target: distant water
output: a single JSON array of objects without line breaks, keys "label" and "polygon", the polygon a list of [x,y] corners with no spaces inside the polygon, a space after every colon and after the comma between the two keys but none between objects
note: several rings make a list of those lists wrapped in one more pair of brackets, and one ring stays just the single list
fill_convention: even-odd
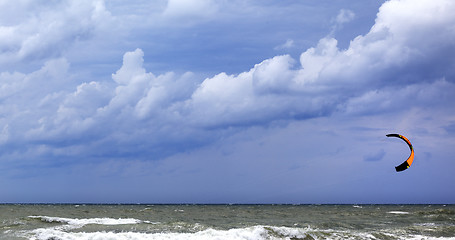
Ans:
[{"label": "distant water", "polygon": [[301,239],[305,240],[320,239],[455,239],[455,205],[0,205],[0,239],[29,239],[44,240],[89,239],[97,240],[106,239],[262,239]]}]

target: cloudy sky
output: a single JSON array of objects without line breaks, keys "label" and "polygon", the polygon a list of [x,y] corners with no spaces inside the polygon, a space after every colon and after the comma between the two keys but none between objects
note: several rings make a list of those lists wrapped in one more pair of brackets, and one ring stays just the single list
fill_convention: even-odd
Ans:
[{"label": "cloudy sky", "polygon": [[[222,0],[44,1],[0,1],[0,202],[119,203],[455,203],[455,14],[455,2],[451,0],[336,0],[226,1]],[[409,157],[409,149],[402,140],[385,137],[389,133],[400,133],[409,138],[415,149],[415,161],[410,169],[396,174],[394,167]]]}]

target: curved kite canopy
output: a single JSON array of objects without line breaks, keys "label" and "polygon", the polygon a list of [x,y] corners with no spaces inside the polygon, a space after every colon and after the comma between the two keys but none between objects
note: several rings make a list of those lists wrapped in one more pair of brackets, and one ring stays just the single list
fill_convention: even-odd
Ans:
[{"label": "curved kite canopy", "polygon": [[410,167],[413,161],[414,157],[414,151],[412,145],[409,140],[405,137],[399,134],[388,134],[385,136],[390,137],[396,137],[401,139],[405,141],[408,145],[411,151],[411,153],[407,160],[398,166],[395,167],[395,168],[397,172],[405,170]]}]

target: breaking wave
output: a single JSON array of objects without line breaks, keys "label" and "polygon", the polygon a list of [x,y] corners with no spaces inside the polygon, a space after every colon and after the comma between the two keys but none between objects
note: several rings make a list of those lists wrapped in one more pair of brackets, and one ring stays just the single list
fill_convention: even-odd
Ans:
[{"label": "breaking wave", "polygon": [[390,211],[387,213],[394,214],[409,214],[409,212],[401,211]]},{"label": "breaking wave", "polygon": [[[78,219],[54,217],[42,216],[31,216],[28,218],[51,224],[49,227],[41,228],[22,232],[21,237],[34,240],[96,240],[103,239],[118,240],[122,239],[139,240],[183,239],[188,240],[203,240],[207,239],[230,240],[256,240],[300,239],[304,240],[327,239],[420,239],[431,240],[436,239],[440,240],[445,239],[455,240],[455,237],[443,238],[438,238],[420,235],[410,235],[406,234],[401,231],[382,230],[369,231],[355,230],[319,229],[308,226],[304,227],[266,226],[259,225],[240,228],[226,229],[216,229],[208,227],[202,227],[196,231],[186,228],[189,226],[181,224],[181,231],[177,231],[161,229],[160,232],[153,232],[154,223],[131,218],[96,218]],[[139,231],[137,229],[128,231],[110,230],[103,229],[102,226],[114,226],[124,225],[143,225],[148,226]],[[83,228],[90,225],[93,228]]]},{"label": "breaking wave", "polygon": [[122,219],[122,218],[117,219],[109,218],[95,218],[81,219],[63,218],[59,217],[37,216],[29,216],[29,218],[36,219],[38,219],[44,222],[51,223],[61,223],[78,226],[83,226],[89,224],[110,225],[134,224],[142,223],[143,221],[131,218],[126,218]]}]

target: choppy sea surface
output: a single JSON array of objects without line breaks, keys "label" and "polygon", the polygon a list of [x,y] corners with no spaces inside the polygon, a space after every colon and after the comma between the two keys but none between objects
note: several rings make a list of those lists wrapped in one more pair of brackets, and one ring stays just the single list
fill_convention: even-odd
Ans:
[{"label": "choppy sea surface", "polygon": [[455,239],[455,205],[81,205],[25,205],[5,204],[0,206],[0,239],[34,239],[39,240],[96,239],[201,239],[359,239]]}]

